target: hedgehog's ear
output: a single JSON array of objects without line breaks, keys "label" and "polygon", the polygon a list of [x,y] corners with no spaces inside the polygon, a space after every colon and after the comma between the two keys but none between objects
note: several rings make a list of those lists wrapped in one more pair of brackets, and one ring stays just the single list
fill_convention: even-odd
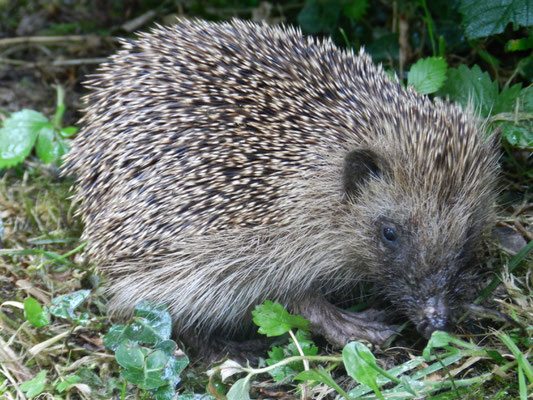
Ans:
[{"label": "hedgehog's ear", "polygon": [[346,156],[344,161],[343,180],[343,185],[346,195],[351,197],[359,194],[364,183],[372,176],[379,177],[383,175],[384,169],[386,166],[386,162],[379,156],[375,152],[368,149],[356,149],[349,152]]}]

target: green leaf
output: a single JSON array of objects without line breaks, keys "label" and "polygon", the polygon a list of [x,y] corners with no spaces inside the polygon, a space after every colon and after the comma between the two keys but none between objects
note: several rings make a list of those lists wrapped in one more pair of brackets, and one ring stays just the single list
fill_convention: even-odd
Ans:
[{"label": "green leaf", "polygon": [[239,379],[234,383],[230,389],[227,394],[227,400],[249,400],[250,398],[249,394],[250,386],[250,382],[251,375],[249,375],[244,378]]},{"label": "green leaf", "polygon": [[[139,344],[129,340],[124,340],[117,348],[115,354],[116,359],[119,364],[124,368],[128,370],[142,370],[144,366],[144,352]],[[131,382],[138,384],[141,382]]]},{"label": "green leaf", "polygon": [[3,126],[0,130],[0,168],[11,167],[22,162],[28,156],[36,141],[38,132],[44,125],[48,123],[48,119],[43,115],[37,111],[25,109],[21,111],[14,113],[8,118],[4,122]]},{"label": "green leaf", "polygon": [[376,364],[375,357],[371,352],[364,344],[357,342],[349,342],[344,348],[342,352],[343,361],[348,374],[358,382],[371,388],[379,398],[383,399],[377,383],[378,372],[369,364]]},{"label": "green leaf", "polygon": [[[269,371],[269,373],[273,379],[277,382],[281,381],[292,375],[293,375],[302,370],[295,370],[292,366],[297,363],[290,363],[292,364],[286,364]],[[287,356],[284,351],[282,347],[278,346],[273,346],[270,352],[268,351],[269,358],[265,360],[267,365],[273,365],[282,360]],[[303,363],[298,363],[300,365]]]},{"label": "green leaf", "polygon": [[[176,392],[173,386],[168,384],[155,389],[157,390],[152,390],[152,392],[156,400],[173,400],[175,397]],[[180,395],[179,398],[180,400],[184,397]]]},{"label": "green leaf", "polygon": [[148,355],[146,358],[144,367],[145,377],[144,381],[141,387],[146,390],[151,390],[168,384],[163,373],[169,359],[169,358],[164,352],[160,350],[156,350]]},{"label": "green leaf", "polygon": [[[265,360],[268,365],[273,365],[287,357],[300,355],[299,351],[295,344],[291,341],[290,343],[282,347],[278,346],[273,347],[268,353],[269,357]],[[274,369],[269,371],[269,373],[275,381],[280,381],[285,379],[302,371],[304,367],[302,361],[296,361],[291,363],[279,366]],[[308,338],[308,332],[301,330],[297,330],[295,336],[305,356],[306,355],[316,355],[319,349],[315,346],[313,341]]]},{"label": "green leaf", "polygon": [[20,389],[25,392],[27,397],[30,398],[34,397],[40,394],[44,390],[46,377],[46,371],[44,370],[32,379],[21,384]]},{"label": "green leaf", "polygon": [[60,135],[65,138],[72,136],[77,133],[78,129],[79,128],[72,126],[68,126],[70,127],[67,127],[60,129]]},{"label": "green leaf", "polygon": [[505,87],[499,94],[496,99],[492,112],[493,116],[495,114],[506,112],[514,112],[516,103],[522,91],[522,84],[516,84],[510,87]]},{"label": "green leaf", "polygon": [[523,51],[528,50],[533,48],[533,30],[532,32],[528,38],[526,38],[510,40],[506,43],[505,47],[505,51],[511,51],[509,52],[518,51]]},{"label": "green leaf", "polygon": [[52,304],[49,308],[50,313],[55,316],[61,318],[70,319],[82,325],[86,323],[88,319],[88,313],[83,313],[77,316],[74,312],[85,300],[90,295],[90,290],[81,290],[52,299]]},{"label": "green leaf", "polygon": [[281,304],[269,301],[265,301],[264,305],[258,305],[252,313],[254,323],[259,326],[259,333],[269,336],[280,336],[292,329],[296,328],[301,329],[309,329],[309,322],[301,316],[295,316],[288,313]]},{"label": "green leaf", "polygon": [[185,356],[180,358],[174,357],[170,357],[168,362],[165,368],[164,373],[166,381],[170,383],[174,388],[178,384],[181,379],[180,375],[183,370],[188,366],[189,362],[189,358]]},{"label": "green leaf", "polygon": [[533,148],[533,132],[530,131],[522,127],[509,122],[504,122],[497,125],[502,129],[501,134],[504,139],[511,145],[516,148],[529,149]]},{"label": "green leaf", "polygon": [[434,348],[441,348],[450,344],[450,342],[453,342],[455,338],[449,334],[445,332],[441,331],[434,331],[431,337],[428,341],[427,345],[423,351],[423,356],[426,361],[429,362],[431,358],[431,350]]},{"label": "green leaf", "polygon": [[166,355],[171,356],[173,355],[177,347],[176,343],[172,340],[165,340],[160,342],[155,346],[156,351],[157,350],[162,350]]},{"label": "green leaf", "polygon": [[448,69],[447,75],[447,79],[442,88],[439,90],[438,95],[444,97],[449,96],[450,99],[459,103],[465,108],[471,102],[477,112],[478,109],[483,117],[488,117],[498,96],[498,86],[496,82],[493,82],[487,72],[482,72],[479,66],[475,65],[471,70],[464,65],[460,65],[458,69],[452,68]]},{"label": "green leaf", "polygon": [[109,330],[103,339],[103,343],[105,347],[115,352],[117,348],[125,339],[131,339],[125,333],[127,326],[123,325],[113,325]]},{"label": "green leaf", "polygon": [[24,314],[26,319],[33,325],[38,328],[48,325],[50,322],[50,318],[49,314],[47,310],[42,308],[39,302],[33,298],[30,297],[24,300]]},{"label": "green leaf", "polygon": [[170,338],[172,329],[172,318],[164,305],[156,305],[147,301],[141,301],[135,308],[134,314],[136,318],[135,323],[128,333],[133,340],[133,335],[136,340],[146,343],[157,343]]},{"label": "green leaf", "polygon": [[368,0],[353,0],[344,5],[342,10],[343,14],[348,18],[353,20],[357,20],[361,18],[365,13],[369,5]]},{"label": "green leaf", "polygon": [[60,394],[62,392],[70,386],[74,384],[78,383],[82,381],[81,377],[77,375],[70,375],[64,381],[57,384],[56,388]]},{"label": "green leaf", "polygon": [[521,109],[525,112],[533,112],[533,86],[529,86],[529,87],[522,89],[519,96],[519,100],[521,105]]},{"label": "green leaf", "polygon": [[419,92],[423,94],[428,94],[436,92],[441,87],[446,79],[447,62],[442,58],[438,57],[429,57],[427,58],[418,60],[411,68],[408,75],[408,84],[414,87]]},{"label": "green leaf", "polygon": [[489,36],[503,32],[508,24],[512,22],[515,31],[521,26],[527,27],[533,25],[533,9],[530,0],[461,0],[459,10],[463,17],[463,24],[465,27],[466,36],[471,39]]},{"label": "green leaf", "polygon": [[51,123],[49,123],[40,130],[38,134],[36,146],[36,154],[43,162],[47,164],[51,163],[55,161],[62,155],[60,146],[58,142],[55,137],[54,130]]}]

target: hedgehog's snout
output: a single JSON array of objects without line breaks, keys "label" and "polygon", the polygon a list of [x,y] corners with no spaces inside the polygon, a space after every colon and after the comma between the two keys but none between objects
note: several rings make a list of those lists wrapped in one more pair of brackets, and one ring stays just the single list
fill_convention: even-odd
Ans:
[{"label": "hedgehog's snout", "polygon": [[420,334],[427,339],[429,339],[433,332],[437,330],[447,331],[449,328],[449,315],[450,317],[449,308],[447,302],[443,296],[433,296],[427,300],[422,310],[422,317],[421,321],[417,323],[416,327]]}]

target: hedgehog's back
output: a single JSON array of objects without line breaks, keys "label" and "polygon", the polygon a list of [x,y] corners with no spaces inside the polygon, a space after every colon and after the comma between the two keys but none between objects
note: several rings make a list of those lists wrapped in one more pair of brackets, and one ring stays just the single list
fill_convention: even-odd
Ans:
[{"label": "hedgehog's back", "polygon": [[284,225],[291,217],[291,209],[301,197],[303,178],[330,162],[327,154],[357,144],[368,116],[358,108],[372,85],[361,79],[380,76],[367,57],[359,57],[335,49],[329,41],[319,43],[290,28],[284,29],[238,22],[220,24],[184,21],[171,28],[159,28],[135,41],[124,43],[124,48],[110,59],[88,83],[92,90],[88,96],[83,128],[74,142],[66,162],[66,172],[78,175],[78,198],[81,202],[80,211],[86,223],[85,235],[102,254],[138,253],[149,250],[157,241],[174,240],[180,233],[198,234],[203,232],[266,225]]}]

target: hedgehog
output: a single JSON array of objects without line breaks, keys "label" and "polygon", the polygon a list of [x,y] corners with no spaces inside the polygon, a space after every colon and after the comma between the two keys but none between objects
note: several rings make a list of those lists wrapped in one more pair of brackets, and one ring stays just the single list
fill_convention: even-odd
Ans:
[{"label": "hedgehog", "polygon": [[338,49],[331,40],[306,37],[297,28],[238,21],[215,23],[198,20],[179,20],[174,26],[159,26],[133,40],[122,40],[122,48],[89,79],[82,127],[64,163],[64,174],[77,176],[75,197],[85,226],[82,238],[89,242],[85,252],[109,278],[110,311],[126,317],[141,299],[168,305],[178,337],[200,346],[243,341],[252,337],[251,309],[269,299],[309,319],[312,332],[339,347],[356,338],[380,344],[396,332],[384,311],[374,307],[358,314],[339,307],[361,282],[370,282],[377,297],[387,299],[390,308],[412,322],[423,337],[452,328],[459,310],[472,299],[473,286],[481,270],[476,258],[483,237],[494,218],[498,152],[495,139],[472,112],[445,100],[431,100],[393,79],[364,52]]}]

